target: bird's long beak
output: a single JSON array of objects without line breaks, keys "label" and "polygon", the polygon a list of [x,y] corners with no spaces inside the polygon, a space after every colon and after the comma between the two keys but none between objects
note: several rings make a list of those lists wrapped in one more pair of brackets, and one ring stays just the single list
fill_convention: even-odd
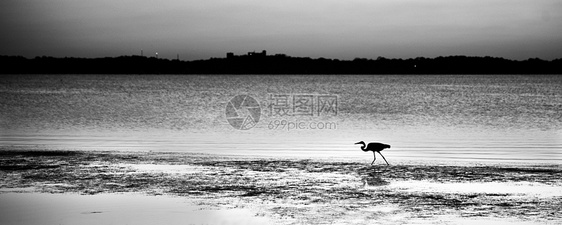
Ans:
[{"label": "bird's long beak", "polygon": [[358,143],[353,143],[356,144],[361,144],[363,142],[356,142]]}]

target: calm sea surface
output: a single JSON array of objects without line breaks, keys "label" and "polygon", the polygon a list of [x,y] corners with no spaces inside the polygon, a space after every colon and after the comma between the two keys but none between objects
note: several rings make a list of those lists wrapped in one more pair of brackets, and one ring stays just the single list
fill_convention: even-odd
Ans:
[{"label": "calm sea surface", "polygon": [[[236,155],[277,156],[319,159],[346,159],[368,163],[372,160],[372,154],[360,151],[355,142],[384,142],[393,147],[382,152],[389,162],[414,161],[497,163],[562,163],[562,76],[521,76],[517,75],[463,76],[396,75],[378,76],[174,76],[170,75],[128,76],[95,75],[57,76],[35,75],[6,77],[0,78],[0,148],[5,149],[51,149],[149,151],[178,151]],[[235,95],[249,95],[255,99],[260,109],[257,125],[256,106],[249,101],[232,101],[233,105],[227,109]],[[246,126],[247,130],[240,130],[233,127],[228,121]],[[250,120],[238,120],[233,114]]]}]

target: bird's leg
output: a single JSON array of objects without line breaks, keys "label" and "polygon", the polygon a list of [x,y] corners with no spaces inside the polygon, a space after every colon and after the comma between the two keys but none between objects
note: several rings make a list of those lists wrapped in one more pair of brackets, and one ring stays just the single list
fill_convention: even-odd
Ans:
[{"label": "bird's leg", "polygon": [[375,162],[376,158],[376,157],[375,153],[373,150],[374,159],[371,164],[372,166],[374,162]]},{"label": "bird's leg", "polygon": [[383,158],[387,164],[388,166],[389,164],[386,160],[384,156],[379,152],[378,152]]}]

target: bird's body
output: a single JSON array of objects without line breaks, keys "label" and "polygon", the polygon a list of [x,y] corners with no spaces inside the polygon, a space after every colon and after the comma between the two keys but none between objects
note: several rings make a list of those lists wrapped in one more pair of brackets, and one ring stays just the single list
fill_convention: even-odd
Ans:
[{"label": "bird's body", "polygon": [[380,152],[381,151],[387,148],[389,148],[392,146],[385,144],[376,142],[372,142],[368,144],[365,144],[365,142],[361,141],[354,144],[362,144],[361,149],[361,150],[366,152],[368,151],[372,151],[374,156],[374,160],[372,161],[371,165],[375,162],[376,158],[375,152],[379,153],[383,158],[387,164],[388,165],[389,165],[385,158]]}]

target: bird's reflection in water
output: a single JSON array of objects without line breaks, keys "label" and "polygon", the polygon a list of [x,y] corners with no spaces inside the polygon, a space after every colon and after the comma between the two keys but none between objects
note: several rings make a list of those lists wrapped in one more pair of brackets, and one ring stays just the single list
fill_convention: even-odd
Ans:
[{"label": "bird's reflection in water", "polygon": [[382,186],[390,184],[390,182],[383,179],[383,177],[384,173],[376,168],[370,167],[363,167],[357,171],[360,176],[362,177],[361,179],[364,187],[375,186]]}]

